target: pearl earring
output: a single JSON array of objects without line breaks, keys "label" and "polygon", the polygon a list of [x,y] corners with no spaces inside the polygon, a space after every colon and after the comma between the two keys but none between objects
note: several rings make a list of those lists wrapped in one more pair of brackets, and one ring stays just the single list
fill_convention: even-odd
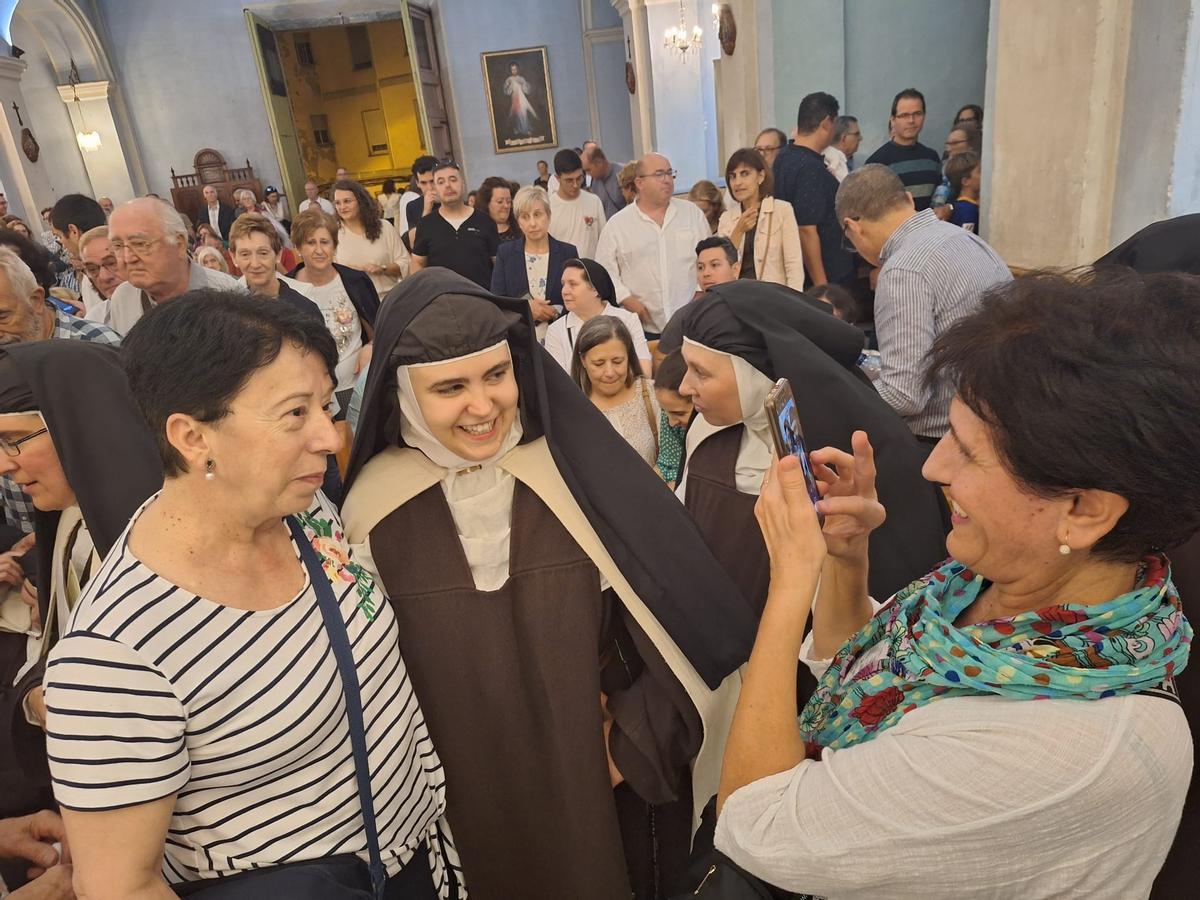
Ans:
[{"label": "pearl earring", "polygon": [[1059,553],[1064,556],[1068,555],[1072,552],[1070,546],[1065,543],[1059,545]]},{"label": "pearl earring", "polygon": [[210,458],[206,461],[205,474],[204,476],[206,480],[211,481],[215,479],[215,461]]}]

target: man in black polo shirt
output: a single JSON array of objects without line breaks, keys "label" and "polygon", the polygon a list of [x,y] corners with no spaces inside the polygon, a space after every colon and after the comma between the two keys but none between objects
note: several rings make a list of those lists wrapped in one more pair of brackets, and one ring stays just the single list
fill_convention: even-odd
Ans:
[{"label": "man in black polo shirt", "polygon": [[475,282],[486,289],[490,287],[493,263],[499,243],[497,228],[486,211],[475,210],[465,204],[462,176],[459,167],[454,162],[441,162],[434,171],[434,186],[440,206],[418,221],[412,253],[411,271],[417,271],[428,266],[441,266],[452,270]]},{"label": "man in black polo shirt", "polygon": [[913,87],[899,92],[893,100],[890,122],[894,138],[877,149],[866,162],[886,165],[897,175],[913,198],[915,209],[919,212],[929,208],[933,193],[942,180],[941,160],[937,151],[920,143],[918,139],[925,120],[926,107],[924,95]]},{"label": "man in black polo shirt", "polygon": [[791,203],[798,225],[807,287],[828,283],[844,284],[853,279],[852,258],[843,245],[843,234],[835,213],[835,201],[839,183],[827,168],[822,154],[831,141],[835,121],[839,111],[838,101],[828,93],[817,92],[805,96],[799,105],[796,138],[780,150],[773,167],[776,198]]}]

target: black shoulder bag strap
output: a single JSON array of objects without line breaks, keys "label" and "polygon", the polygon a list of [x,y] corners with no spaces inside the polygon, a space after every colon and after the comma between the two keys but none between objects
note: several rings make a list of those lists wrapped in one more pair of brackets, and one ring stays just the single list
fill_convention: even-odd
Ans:
[{"label": "black shoulder bag strap", "polygon": [[366,834],[370,861],[369,866],[375,900],[383,900],[387,877],[381,857],[372,793],[358,678],[347,632],[337,600],[308,537],[295,517],[288,516],[287,522],[315,591],[327,634],[339,671],[349,724],[350,738],[355,764],[357,786]]}]

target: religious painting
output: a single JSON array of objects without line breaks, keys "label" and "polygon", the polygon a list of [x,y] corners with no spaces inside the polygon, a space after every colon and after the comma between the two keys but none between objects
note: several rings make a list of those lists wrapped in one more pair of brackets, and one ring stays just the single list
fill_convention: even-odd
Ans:
[{"label": "religious painting", "polygon": [[557,138],[546,46],[513,50],[485,52],[481,57],[495,152],[503,153],[556,147]]}]

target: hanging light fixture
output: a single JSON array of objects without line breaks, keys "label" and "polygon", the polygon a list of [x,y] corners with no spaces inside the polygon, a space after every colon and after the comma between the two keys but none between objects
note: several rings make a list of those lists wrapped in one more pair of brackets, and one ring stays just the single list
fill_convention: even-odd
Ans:
[{"label": "hanging light fixture", "polygon": [[703,31],[699,25],[694,26],[689,33],[685,23],[685,16],[684,1],[680,0],[679,5],[679,21],[677,26],[666,29],[664,36],[664,47],[675,50],[680,53],[680,58],[685,59],[694,51],[698,51],[703,42]]},{"label": "hanging light fixture", "polygon": [[94,152],[100,149],[102,145],[101,138],[97,131],[87,129],[82,105],[77,93],[77,85],[82,81],[77,67],[72,57],[70,63],[69,82],[72,88],[73,101],[77,106],[81,128],[76,135],[78,145],[83,152]]}]

